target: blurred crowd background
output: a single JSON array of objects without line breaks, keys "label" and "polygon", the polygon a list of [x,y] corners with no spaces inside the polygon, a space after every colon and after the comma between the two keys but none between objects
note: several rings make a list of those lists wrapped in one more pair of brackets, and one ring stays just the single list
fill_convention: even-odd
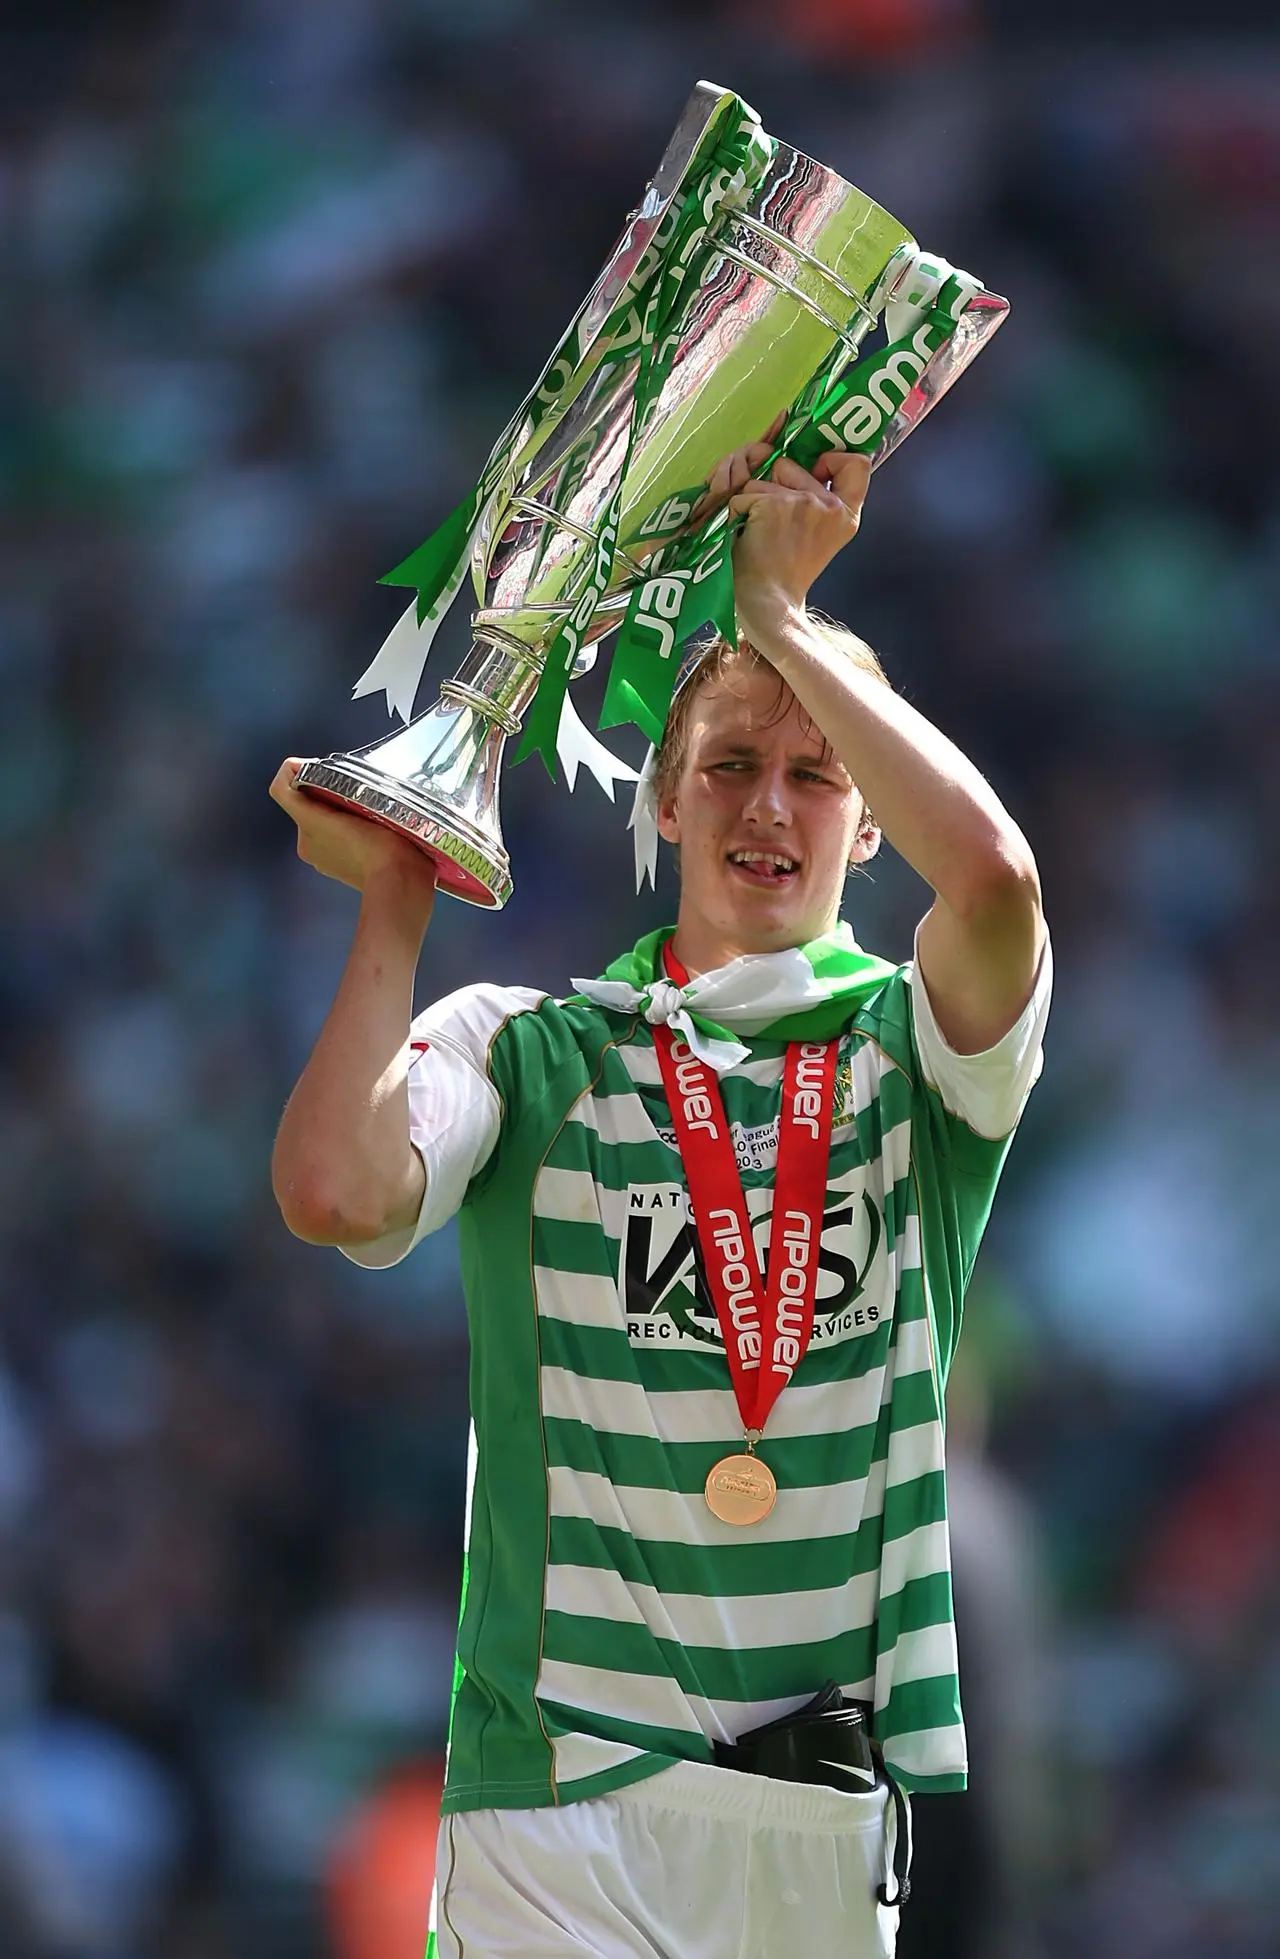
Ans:
[{"label": "blurred crowd background", "polygon": [[[876,479],[862,532],[819,595],[879,648],[891,676],[989,772],[1039,852],[1059,971],[1048,1053],[979,1266],[951,1404],[957,1576],[975,1794],[921,1819],[920,1899],[903,1946],[926,1959],[1261,1959],[1280,1950],[1280,926],[1274,841],[1280,810],[1280,41],[1264,7],[978,5],[978,0],[547,0],[47,0],[0,13],[0,824],[5,884],[0,990],[0,1948],[6,1959],[410,1959],[422,1945],[455,1616],[466,1415],[466,1336],[451,1232],[383,1276],[290,1241],[268,1192],[272,1128],[338,978],[354,901],[301,867],[266,786],[282,756],[358,745],[386,724],[348,693],[403,603],[375,582],[458,501],[600,267],[699,74],[738,88],[773,130],[867,188],[931,246],[1013,298],[1010,323],[933,419]],[[636,906],[624,820],[585,779],[572,799],[530,763],[503,787],[517,895],[498,919],[442,902],[420,974],[423,1000],[477,977],[565,987],[674,910],[674,880]],[[889,854],[850,893],[863,942],[906,957],[923,890]],[[463,608],[438,640],[437,678],[466,644]]]}]

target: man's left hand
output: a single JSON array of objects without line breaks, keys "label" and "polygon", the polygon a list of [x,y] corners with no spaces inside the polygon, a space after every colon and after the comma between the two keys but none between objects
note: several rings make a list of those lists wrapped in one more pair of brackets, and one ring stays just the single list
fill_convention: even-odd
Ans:
[{"label": "man's left hand", "polygon": [[811,585],[858,529],[871,472],[868,458],[842,451],[829,451],[818,458],[812,473],[786,457],[779,458],[767,479],[752,479],[735,490],[729,501],[729,511],[747,516],[733,551],[735,603],[742,632],[750,639],[790,615],[803,611]]}]

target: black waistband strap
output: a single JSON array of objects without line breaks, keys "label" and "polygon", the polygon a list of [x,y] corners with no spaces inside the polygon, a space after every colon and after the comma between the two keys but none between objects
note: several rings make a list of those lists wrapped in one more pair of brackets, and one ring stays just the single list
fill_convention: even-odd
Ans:
[{"label": "black waistband strap", "polygon": [[871,1734],[872,1704],[846,1699],[837,1684],[829,1680],[806,1706],[742,1735],[734,1744],[713,1742],[713,1758],[718,1765],[775,1779],[849,1790],[887,1784],[894,1805],[895,1833],[892,1872],[895,1888],[891,1896],[887,1880],[876,1889],[879,1902],[889,1908],[902,1906],[910,1896],[911,1827],[909,1803],[899,1783],[886,1766],[881,1745]]}]

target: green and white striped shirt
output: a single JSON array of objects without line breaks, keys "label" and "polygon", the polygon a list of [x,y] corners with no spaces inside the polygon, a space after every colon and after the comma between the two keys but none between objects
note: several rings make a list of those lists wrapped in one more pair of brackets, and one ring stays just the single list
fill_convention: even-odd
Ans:
[{"label": "green and white striped shirt", "polygon": [[[414,1137],[427,1165],[427,1195],[416,1231],[361,1252],[362,1263],[387,1265],[458,1210],[472,1349],[467,1561],[444,1809],[541,1806],[599,1794],[691,1758],[803,1703],[829,1677],[874,1706],[887,1761],[909,1790],[962,1789],[967,1765],[958,1689],[945,1497],[942,1399],[966,1287],[1013,1127],[1036,1075],[1052,977],[1047,948],[1033,999],[1016,1026],[988,1055],[957,1057],[945,1045],[908,964],[851,1016],[841,1042],[814,1330],[809,1349],[773,1410],[759,1451],[780,1485],[773,1513],[749,1530],[719,1523],[702,1496],[709,1467],[741,1444],[742,1429],[715,1312],[701,1280],[688,1197],[650,1031],[644,1020],[524,989],[470,986],[416,1019],[410,1089]],[[762,1261],[766,1255],[784,1045],[761,1037],[720,1083]]]}]

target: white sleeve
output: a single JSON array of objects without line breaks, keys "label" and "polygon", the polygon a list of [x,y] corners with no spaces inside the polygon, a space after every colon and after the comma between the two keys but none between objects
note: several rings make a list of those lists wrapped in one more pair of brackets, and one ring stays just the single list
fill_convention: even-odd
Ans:
[{"label": "white sleeve", "polygon": [[434,1004],[415,1018],[411,1026],[408,1084],[411,1141],[422,1159],[426,1175],[423,1203],[415,1225],[373,1241],[341,1248],[349,1259],[365,1268],[382,1269],[400,1262],[425,1236],[441,1227],[458,1211],[469,1183],[488,1161],[500,1137],[500,1100],[488,1073],[488,1054],[495,1036],[515,1014],[535,1009],[547,996],[528,988],[509,988],[484,984],[463,988]]},{"label": "white sleeve", "polygon": [[996,1045],[979,1054],[959,1054],[949,1046],[937,1024],[918,962],[918,932],[916,954],[911,971],[913,1014],[917,1048],[925,1080],[936,1090],[946,1109],[982,1137],[997,1140],[1007,1136],[1016,1125],[1043,1065],[1042,1042],[1051,998],[1053,970],[1051,947],[1047,936],[1031,997],[1017,1021]]}]

